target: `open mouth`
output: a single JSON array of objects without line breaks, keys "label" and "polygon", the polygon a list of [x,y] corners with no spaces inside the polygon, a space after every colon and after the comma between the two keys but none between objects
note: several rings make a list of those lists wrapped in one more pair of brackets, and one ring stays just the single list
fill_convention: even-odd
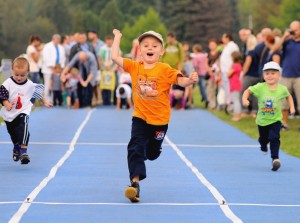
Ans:
[{"label": "open mouth", "polygon": [[151,53],[147,53],[147,56],[153,56],[155,54]]}]

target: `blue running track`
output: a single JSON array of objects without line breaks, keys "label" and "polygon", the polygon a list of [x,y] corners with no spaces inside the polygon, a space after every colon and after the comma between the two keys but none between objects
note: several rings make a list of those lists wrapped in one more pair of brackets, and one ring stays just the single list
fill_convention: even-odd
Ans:
[{"label": "blue running track", "polygon": [[281,151],[280,156],[282,167],[276,172],[271,171],[271,160],[269,155],[262,155],[256,140],[249,137],[205,111],[197,109],[185,111],[174,111],[164,143],[162,156],[157,160],[146,162],[148,178],[141,182],[141,203],[131,204],[124,196],[124,190],[129,185],[126,154],[126,148],[130,137],[131,121],[131,111],[118,111],[110,107],[87,110],[70,110],[57,108],[37,110],[31,114],[29,126],[31,134],[29,148],[31,162],[26,166],[12,160],[12,146],[5,125],[0,126],[0,223],[12,222],[41,223],[88,223],[92,222],[103,223],[225,223],[229,222],[262,223],[300,223],[300,159],[287,155]]}]

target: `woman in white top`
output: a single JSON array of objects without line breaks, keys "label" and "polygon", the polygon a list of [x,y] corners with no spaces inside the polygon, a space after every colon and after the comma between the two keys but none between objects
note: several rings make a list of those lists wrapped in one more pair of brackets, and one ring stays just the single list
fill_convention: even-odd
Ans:
[{"label": "woman in white top", "polygon": [[27,48],[26,53],[28,61],[30,65],[29,76],[32,81],[32,82],[40,84],[41,83],[39,70],[40,70],[39,64],[40,54],[39,50],[38,49],[41,43],[41,41],[40,37],[36,35],[32,35],[29,40],[29,45]]}]

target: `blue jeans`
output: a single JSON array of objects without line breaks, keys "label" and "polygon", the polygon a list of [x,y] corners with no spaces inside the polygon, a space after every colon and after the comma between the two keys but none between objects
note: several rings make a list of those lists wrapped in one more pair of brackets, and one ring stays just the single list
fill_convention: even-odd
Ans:
[{"label": "blue jeans", "polygon": [[40,73],[38,72],[30,72],[29,75],[30,78],[33,83],[35,83],[40,84],[41,82],[40,77]]},{"label": "blue jeans", "polygon": [[207,101],[206,88],[206,82],[204,78],[204,76],[199,76],[199,83],[198,81],[200,92],[202,97],[202,101]]}]

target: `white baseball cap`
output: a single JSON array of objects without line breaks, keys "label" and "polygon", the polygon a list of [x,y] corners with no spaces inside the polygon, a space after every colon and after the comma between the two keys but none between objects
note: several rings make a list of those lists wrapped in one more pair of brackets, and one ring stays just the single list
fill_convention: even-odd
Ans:
[{"label": "white baseball cap", "polygon": [[143,39],[144,38],[150,36],[154,37],[160,41],[163,47],[164,47],[164,41],[161,35],[161,34],[158,33],[154,31],[150,30],[151,31],[148,31],[139,36],[138,38],[139,44]]},{"label": "white baseball cap", "polygon": [[263,68],[263,71],[268,70],[276,70],[280,72],[281,72],[281,68],[279,64],[273,61],[266,63]]}]

